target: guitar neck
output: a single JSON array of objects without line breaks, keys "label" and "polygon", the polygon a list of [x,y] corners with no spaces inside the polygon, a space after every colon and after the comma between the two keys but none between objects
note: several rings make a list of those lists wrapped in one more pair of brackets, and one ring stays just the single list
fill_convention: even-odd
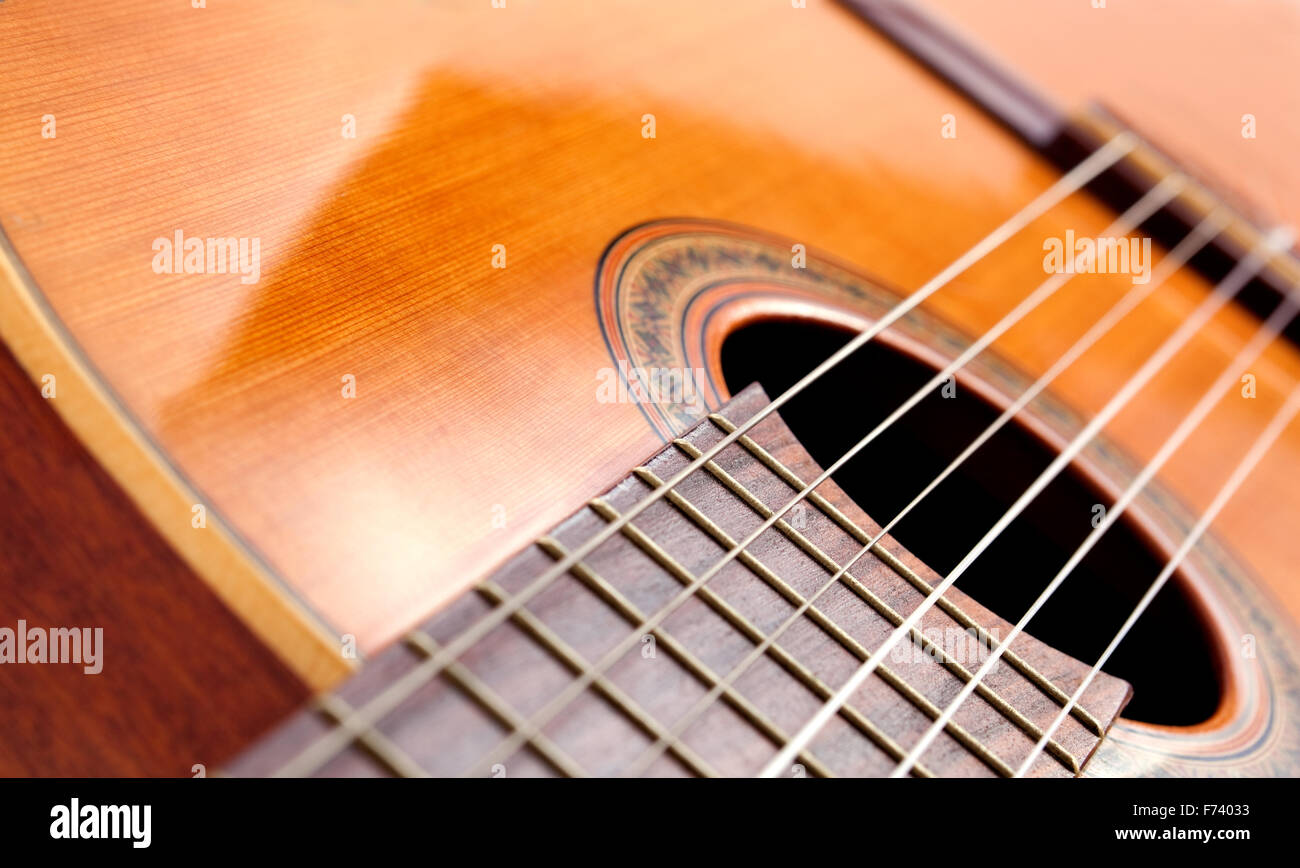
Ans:
[{"label": "guitar neck", "polygon": [[[768,403],[759,388],[751,387],[445,610],[368,664],[358,677],[298,716],[228,768],[229,774],[346,775],[742,775],[758,769],[932,589],[941,578],[886,534],[848,570],[840,569],[880,531],[830,480],[707,581],[699,581],[728,552],[821,471],[774,413],[565,575],[549,583],[537,577]],[[952,588],[941,602],[804,752],[789,773],[822,776],[887,774],[992,650],[1010,625]],[[1016,644],[912,772],[919,776],[1010,776],[1088,670],[1086,666],[1027,636]],[[1077,775],[1129,696],[1128,684],[1103,674],[1033,766],[1036,776]]]}]

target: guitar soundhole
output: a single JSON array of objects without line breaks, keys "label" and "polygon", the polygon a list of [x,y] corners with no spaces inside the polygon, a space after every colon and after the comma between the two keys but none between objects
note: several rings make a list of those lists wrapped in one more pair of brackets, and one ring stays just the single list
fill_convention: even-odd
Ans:
[{"label": "guitar soundhole", "polygon": [[[891,531],[903,545],[943,575],[949,572],[1054,458],[1047,446],[1020,425],[1008,424]],[[1170,582],[1109,661],[1107,671],[1132,683],[1135,695],[1124,716],[1152,723],[1185,726],[1205,721],[1219,706],[1219,683],[1206,631],[1180,582]],[[935,391],[834,475],[834,479],[875,521],[888,522],[1000,413],[968,389],[958,388],[952,398]],[[960,579],[957,586],[1009,621],[1016,622],[1090,531],[1100,495],[1081,473],[1061,474]],[[1037,637],[1084,662],[1094,662],[1164,563],[1128,521],[1117,521],[1026,628]],[[935,373],[932,368],[882,343],[873,341],[782,409],[782,417],[821,466],[832,463]],[[721,352],[726,385],[733,393],[758,380],[770,395],[779,395],[849,338],[841,329],[795,321],[763,321],[746,326],[728,337]]]}]

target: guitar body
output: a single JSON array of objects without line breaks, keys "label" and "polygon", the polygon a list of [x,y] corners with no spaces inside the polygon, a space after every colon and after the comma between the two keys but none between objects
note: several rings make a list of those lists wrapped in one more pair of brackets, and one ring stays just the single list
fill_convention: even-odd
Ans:
[{"label": "guitar body", "polygon": [[[1059,171],[840,7],[824,2],[627,3],[393,4],[381,14],[364,5],[285,2],[236,8],[124,2],[111,8],[6,2],[0,41],[10,65],[0,97],[0,223],[9,242],[0,278],[6,456],[0,554],[0,622],[103,625],[106,668],[94,678],[53,667],[0,667],[0,693],[24,724],[0,735],[0,774],[191,774],[194,764],[217,767],[317,691],[330,687],[530,544],[732,395],[722,366],[726,338],[754,322],[799,321],[841,331],[863,329],[1054,182]],[[1007,57],[1075,103],[1089,95],[1141,120],[1143,130],[1276,219],[1297,221],[1296,118],[1286,111],[1297,13],[1270,2],[1207,4],[1196,28],[1167,1],[1106,11],[1079,4],[981,4],[980,20],[953,2],[953,18],[998,45]],[[1119,720],[1087,769],[1088,774],[1296,774],[1300,685],[1299,496],[1300,427],[1291,426],[1233,499],[1175,581],[1194,607],[1219,678],[1218,711],[1198,724],[1174,726]],[[1103,233],[1115,213],[1080,194],[1065,201],[881,335],[884,344],[937,369],[1043,281],[1043,237]],[[1169,555],[1300,376],[1300,350],[1278,339],[1253,366],[1255,398],[1227,397],[1135,505],[1129,524],[1157,551]],[[1077,462],[1078,473],[1114,496],[1260,324],[1251,312],[1229,305],[1198,333]],[[1182,270],[1057,379],[1021,421],[1041,442],[1060,449],[1209,293],[1213,283]],[[1005,407],[1133,284],[1127,274],[1076,278],[959,375],[957,385]],[[180,237],[257,239],[259,273],[185,273]],[[702,371],[698,406],[649,406],[618,391],[632,368]],[[1240,57],[1215,55],[1242,85],[1211,87],[1194,46],[1219,21],[1241,28]],[[1152,83],[1155,68],[1196,96],[1194,112]],[[1268,132],[1243,140],[1239,117],[1250,110]],[[1069,50],[1033,50],[1053,34],[1070,36]],[[1111,48],[1116,32],[1142,53]]]}]

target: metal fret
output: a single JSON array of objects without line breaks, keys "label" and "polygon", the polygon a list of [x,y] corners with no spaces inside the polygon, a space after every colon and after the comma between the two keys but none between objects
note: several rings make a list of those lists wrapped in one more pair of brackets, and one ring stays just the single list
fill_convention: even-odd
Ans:
[{"label": "metal fret", "polygon": [[[638,703],[605,677],[597,676],[593,682],[593,688],[637,726],[652,737],[668,742],[668,750],[698,775],[706,777],[719,777],[718,772],[693,750],[676,738]],[[522,607],[512,614],[512,620],[558,660],[575,673],[590,671],[590,663],[533,613]],[[509,601],[509,594],[490,579],[481,583],[476,590],[494,605],[503,605]]]},{"label": "metal fret", "polygon": [[[373,726],[456,662],[460,655],[488,634],[512,614],[505,607],[498,607],[466,630],[450,643],[384,688],[381,693],[351,714],[334,729],[315,741],[275,772],[276,776],[301,777],[313,774],[345,749],[353,740],[352,731]],[[550,583],[537,579],[523,592],[514,596],[514,604],[522,606],[524,601],[542,592]]]},{"label": "metal fret", "polygon": [[[359,743],[376,759],[385,765],[391,772],[402,777],[411,778],[429,777],[428,772],[403,750],[386,736],[372,726],[367,726],[356,731],[353,736],[355,742]],[[355,709],[340,697],[332,693],[324,693],[314,701],[319,711],[331,718],[336,726],[341,726],[354,715]]]},{"label": "metal fret", "polygon": [[[1002,658],[1060,706],[1064,707],[1069,701],[1068,695],[1015,652],[1007,649],[1002,652]],[[800,491],[805,487],[804,481],[749,436],[743,434],[737,441],[752,455],[781,478],[787,484]],[[836,507],[814,491],[806,499],[864,546],[871,542],[871,535],[859,527]],[[940,596],[936,603],[940,609],[966,628],[976,630],[980,641],[995,649],[1001,644],[976,621],[948,598]],[[933,592],[932,586],[877,543],[872,551],[894,571],[927,597]],[[1070,713],[1100,739],[1104,733],[1104,728],[1091,713],[1077,704]],[[719,413],[709,414],[708,420],[728,435],[738,427]]]},{"label": "metal fret", "polygon": [[[446,666],[442,674],[531,747],[556,770],[569,777],[587,777],[585,770],[564,751],[466,667],[457,661]],[[442,647],[424,631],[416,630],[406,635],[406,644],[433,659]],[[467,769],[466,775],[474,770],[476,764]]]}]

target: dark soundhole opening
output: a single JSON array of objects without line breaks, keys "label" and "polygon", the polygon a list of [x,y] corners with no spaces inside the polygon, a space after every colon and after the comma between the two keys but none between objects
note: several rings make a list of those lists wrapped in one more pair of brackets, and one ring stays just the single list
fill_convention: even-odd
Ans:
[{"label": "dark soundhole opening", "polygon": [[[892,535],[936,571],[946,576],[1050,462],[1055,454],[1023,426],[1008,424],[893,529]],[[1134,685],[1134,697],[1124,716],[1166,725],[1190,725],[1207,720],[1219,705],[1220,688],[1206,632],[1180,582],[1169,582],[1104,668]],[[946,399],[937,389],[835,474],[833,479],[875,520],[883,524],[892,518],[1000,414],[967,388]],[[1080,473],[1062,473],[959,579],[956,586],[1014,624],[1093,528],[1094,505],[1107,502]],[[1095,661],[1165,563],[1126,520],[1117,521],[1025,629],[1052,646],[1089,664]],[[933,368],[878,341],[870,343],[781,409],[785,422],[823,468],[834,462],[934,374]],[[757,380],[771,397],[782,393],[850,338],[842,329],[799,321],[771,320],[749,324],[728,337],[721,352],[726,385],[734,393]]]}]

